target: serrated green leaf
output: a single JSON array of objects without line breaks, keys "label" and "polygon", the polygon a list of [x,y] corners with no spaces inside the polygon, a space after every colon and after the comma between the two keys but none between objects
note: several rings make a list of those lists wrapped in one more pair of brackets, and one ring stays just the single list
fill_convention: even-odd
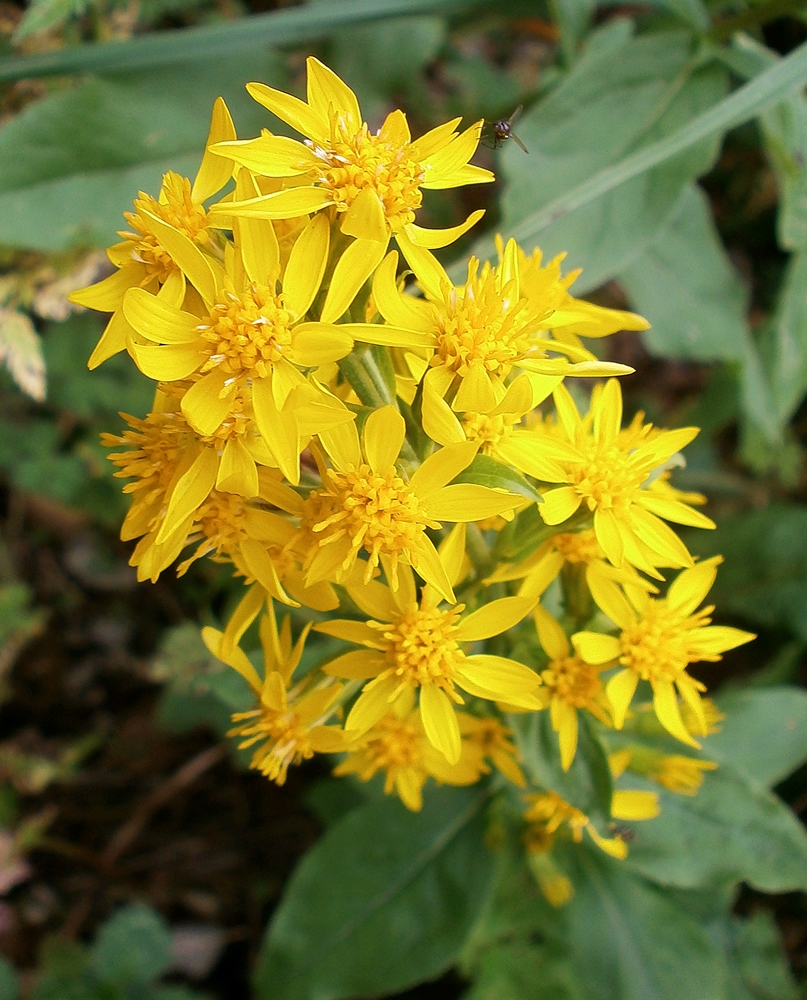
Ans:
[{"label": "serrated green leaf", "polygon": [[334,1000],[375,996],[397,991],[439,974],[454,961],[492,886],[492,857],[484,843],[481,810],[486,798],[485,792],[442,788],[426,797],[422,813],[410,813],[396,800],[388,798],[359,807],[330,829],[302,860],[269,927],[256,975],[256,996],[261,1000]]},{"label": "serrated green leaf", "polygon": [[[691,36],[677,31],[632,38],[629,22],[618,20],[590,36],[584,54],[560,85],[543,101],[526,111],[519,123],[519,136],[530,151],[528,158],[519,149],[505,148],[501,156],[507,187],[502,204],[504,235],[516,237],[529,251],[537,242],[548,258],[566,250],[573,265],[583,267],[583,276],[575,285],[576,293],[598,286],[633,262],[669,221],[691,179],[710,167],[718,148],[714,138],[675,154],[667,163],[620,186],[600,191],[598,197],[560,212],[546,212],[542,206],[554,206],[634,150],[652,146],[655,141],[672,134],[719,101],[727,89],[727,75],[721,67],[698,65]],[[488,256],[491,248],[489,239],[474,248],[480,256]]]},{"label": "serrated green leaf", "polygon": [[575,893],[570,902],[557,915],[557,932],[566,941],[574,968],[587,1000],[726,1000],[720,949],[690,910],[682,893],[675,897],[632,873],[621,863],[592,848],[580,847],[568,851],[565,866],[572,874]]},{"label": "serrated green leaf", "polygon": [[744,771],[768,788],[780,782],[807,760],[807,692],[792,685],[766,688],[748,688],[719,694],[715,700],[726,717],[719,732],[709,736],[704,745],[704,756]]},{"label": "serrated green leaf", "polygon": [[633,308],[649,320],[651,327],[642,338],[652,354],[667,358],[700,360],[741,360],[747,355],[749,335],[746,316],[747,294],[722,245],[713,223],[708,201],[700,189],[692,185],[687,188],[676,212],[669,223],[637,259],[618,275],[618,279],[627,293]]},{"label": "serrated green leaf", "polygon": [[527,480],[522,474],[487,455],[477,455],[469,466],[452,481],[456,483],[469,483],[507,491],[537,502],[541,500],[540,494]]},{"label": "serrated green leaf", "polygon": [[137,983],[146,985],[154,982],[165,972],[170,963],[170,931],[162,917],[152,907],[137,903],[124,906],[102,925],[92,948],[92,967],[99,980],[115,985],[133,984]]},{"label": "serrated green leaf", "polygon": [[[661,813],[657,818],[634,825],[627,866],[658,883],[688,889],[745,882],[763,891],[780,892],[807,888],[807,832],[784,803],[749,775],[724,764],[708,773],[697,795],[690,797],[660,789]],[[657,786],[632,776],[632,784],[657,791]]]},{"label": "serrated green leaf", "polygon": [[38,76],[142,70],[179,63],[197,63],[210,69],[210,61],[216,57],[230,57],[234,62],[268,46],[284,46],[319,38],[350,24],[397,16],[459,12],[481,6],[481,0],[387,0],[382,5],[375,0],[342,0],[338,3],[307,4],[303,6],[180,31],[157,32],[124,41],[83,45],[29,56],[0,59],[0,82]]}]

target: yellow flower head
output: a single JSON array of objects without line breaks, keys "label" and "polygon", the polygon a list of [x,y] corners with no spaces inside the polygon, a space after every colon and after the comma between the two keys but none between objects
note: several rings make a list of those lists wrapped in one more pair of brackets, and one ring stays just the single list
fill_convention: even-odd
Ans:
[{"label": "yellow flower head", "polygon": [[182,397],[182,411],[199,435],[214,435],[243,403],[243,394],[248,392],[255,423],[273,461],[293,484],[299,481],[299,454],[303,447],[301,419],[309,415],[309,403],[320,426],[353,418],[338,402],[318,391],[306,380],[304,371],[345,356],[353,346],[353,338],[343,329],[322,322],[306,322],[306,314],[320,286],[328,251],[329,233],[325,219],[316,216],[301,232],[282,271],[276,241],[271,243],[272,223],[260,223],[265,232],[252,231],[229,257],[226,271],[198,258],[190,269],[204,305],[197,315],[141,288],[128,289],[122,308],[127,321],[145,343],[129,341],[128,346],[140,370],[161,383],[189,379],[194,383]]},{"label": "yellow flower head", "polygon": [[443,522],[467,522],[511,511],[523,502],[523,498],[505,492],[471,484],[446,485],[472,462],[477,446],[465,444],[436,451],[408,479],[400,466],[400,452],[405,440],[405,420],[393,406],[385,406],[369,415],[360,438],[354,424],[346,424],[332,432],[320,432],[319,439],[333,461],[333,468],[322,468],[322,487],[310,493],[303,507],[303,527],[310,541],[309,584],[331,577],[339,582],[353,569],[360,551],[368,554],[364,576],[368,581],[384,556],[391,586],[396,588],[399,564],[410,565],[447,600],[454,600],[453,590],[434,547],[424,529],[441,527]]},{"label": "yellow flower head", "polygon": [[[366,648],[341,655],[324,667],[327,673],[344,678],[368,680],[345,722],[346,732],[364,733],[389,711],[389,705],[407,689],[419,692],[419,709],[427,739],[453,764],[459,760],[462,744],[460,726],[453,705],[465,703],[458,689],[476,697],[503,702],[528,710],[541,707],[535,693],[541,678],[529,668],[506,657],[484,654],[468,655],[463,648],[466,643],[480,641],[502,633],[522,620],[534,603],[533,599],[514,597],[498,599],[463,617],[464,605],[443,609],[439,608],[440,596],[429,586],[417,602],[414,577],[408,567],[402,567],[398,589],[394,591],[374,581],[347,586],[352,599],[364,613],[373,616],[369,622],[331,620],[316,626],[317,630]],[[462,535],[455,528],[454,540]]]},{"label": "yellow flower head", "polygon": [[626,562],[652,574],[657,566],[688,567],[693,562],[685,546],[666,521],[713,529],[714,523],[679,498],[665,482],[661,487],[654,474],[697,434],[697,428],[684,428],[672,431],[651,431],[651,425],[645,425],[641,433],[632,425],[623,432],[621,391],[618,381],[611,379],[593,392],[589,413],[582,418],[565,386],[558,387],[554,396],[566,445],[564,485],[545,491],[539,510],[546,524],[559,525],[576,513],[581,506],[592,513],[596,539],[611,563],[618,568]]},{"label": "yellow flower head", "polygon": [[583,812],[564,800],[559,794],[553,791],[536,793],[530,793],[524,797],[527,805],[524,815],[524,819],[528,825],[525,834],[525,841],[528,852],[545,853],[550,850],[557,835],[562,831],[568,833],[576,844],[583,840],[583,833],[587,832],[594,842],[605,852],[616,858],[624,858],[627,854],[627,847],[621,838],[603,838],[596,829],[589,818]]},{"label": "yellow flower head", "polygon": [[617,637],[591,632],[579,632],[571,638],[579,656],[588,663],[622,667],[608,682],[606,692],[611,703],[616,727],[621,728],[640,679],[648,681],[653,689],[655,713],[665,729],[682,742],[698,747],[682,717],[676,694],[676,689],[691,711],[691,730],[705,736],[709,729],[700,694],[706,687],[686,672],[690,663],[701,661],[719,661],[722,653],[752,640],[755,635],[735,628],[710,625],[713,606],[697,610],[712,586],[721,557],[714,557],[681,572],[671,585],[665,598],[656,599],[634,588],[623,597],[617,589],[597,595],[598,603],[621,631]]},{"label": "yellow flower head", "polygon": [[141,192],[134,203],[135,212],[124,212],[132,231],[121,232],[124,241],[107,250],[109,258],[118,270],[100,282],[70,294],[70,300],[85,308],[114,313],[88,363],[91,369],[125,348],[132,331],[121,312],[123,297],[130,287],[141,287],[155,293],[163,286],[179,306],[184,296],[187,279],[193,284],[193,277],[185,268],[191,262],[194,273],[207,253],[215,253],[204,202],[223,187],[231,178],[233,161],[212,154],[209,147],[214,143],[235,139],[235,129],[224,101],[219,97],[214,106],[206,151],[194,183],[171,171],[165,174],[158,199]]},{"label": "yellow flower head", "polygon": [[[400,238],[399,243],[425,295],[425,300],[415,299],[399,290],[395,278],[398,254],[392,253],[377,271],[373,286],[374,301],[381,315],[392,328],[410,332],[409,338],[400,340],[401,346],[415,346],[411,332],[420,333],[422,349],[428,353],[428,366],[423,387],[450,401],[454,411],[491,413],[505,397],[507,380],[514,368],[536,376],[624,374],[634,370],[626,366],[599,361],[589,351],[545,338],[545,332],[569,321],[569,316],[555,308],[554,299],[561,300],[566,292],[559,284],[557,296],[533,300],[521,289],[515,241],[509,240],[499,267],[471,258],[465,285],[455,286],[433,254]],[[542,398],[549,390],[544,379],[538,378],[535,385]],[[561,357],[548,357],[548,350]]]},{"label": "yellow flower head", "polygon": [[540,605],[533,614],[540,641],[551,661],[541,673],[543,684],[540,694],[548,707],[553,730],[558,733],[563,770],[568,770],[574,759],[578,737],[578,710],[588,710],[605,725],[611,725],[609,705],[600,675],[604,667],[588,664],[575,654],[565,633],[558,622]]},{"label": "yellow flower head", "polygon": [[352,742],[347,757],[334,771],[335,775],[355,774],[363,781],[367,781],[380,771],[385,774],[385,794],[396,792],[404,804],[413,812],[422,809],[422,788],[430,777],[441,783],[455,785],[474,784],[485,770],[470,742],[464,740],[460,758],[455,764],[449,764],[446,759],[427,739],[420,714],[414,710],[414,691],[406,688],[392,704],[389,711],[368,730]]},{"label": "yellow flower head", "polygon": [[458,716],[460,731],[463,738],[463,745],[473,749],[478,759],[478,773],[489,773],[490,767],[484,763],[486,758],[490,760],[502,775],[518,787],[525,787],[527,782],[523,773],[517,762],[520,756],[519,751],[512,741],[512,732],[495,717],[479,717],[460,712]]},{"label": "yellow flower head", "polygon": [[310,758],[317,752],[326,753],[343,751],[347,745],[340,727],[324,725],[336,710],[343,687],[330,678],[304,679],[290,689],[292,675],[299,662],[310,626],[306,627],[296,644],[292,645],[289,618],[279,631],[271,605],[261,621],[260,633],[264,656],[264,676],[262,680],[247,656],[239,647],[226,642],[225,634],[213,628],[203,628],[202,636],[209,650],[245,678],[258,700],[258,708],[233,715],[233,721],[239,724],[227,734],[242,737],[239,749],[257,745],[250,765],[281,785],[285,782],[289,766]]},{"label": "yellow flower head", "polygon": [[482,121],[457,134],[458,118],[413,141],[403,111],[390,112],[379,130],[373,134],[364,121],[355,94],[340,78],[315,58],[308,57],[307,103],[257,82],[247,88],[253,98],[307,138],[304,143],[265,132],[255,140],[222,142],[215,150],[262,177],[295,178],[294,186],[264,196],[222,207],[228,213],[267,218],[287,218],[333,207],[341,218],[341,231],[360,240],[387,243],[390,235],[404,231],[434,247],[449,245],[482,214],[476,212],[463,227],[443,233],[427,233],[412,224],[422,201],[422,189],[453,187],[494,180],[491,172],[468,164],[479,143]]}]

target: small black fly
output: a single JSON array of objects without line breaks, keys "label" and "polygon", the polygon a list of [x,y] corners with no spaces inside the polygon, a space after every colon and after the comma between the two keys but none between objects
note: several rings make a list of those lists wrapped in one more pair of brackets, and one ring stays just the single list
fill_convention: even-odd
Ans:
[{"label": "small black fly", "polygon": [[527,149],[511,128],[520,115],[523,109],[523,105],[519,105],[510,116],[508,119],[500,119],[491,123],[492,135],[492,148],[496,149],[509,139],[513,139],[523,152],[528,153]]}]

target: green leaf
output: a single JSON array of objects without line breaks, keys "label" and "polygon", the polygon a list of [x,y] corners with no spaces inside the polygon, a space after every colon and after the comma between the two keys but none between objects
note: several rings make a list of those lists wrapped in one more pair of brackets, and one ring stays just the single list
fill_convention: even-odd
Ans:
[{"label": "green leaf", "polygon": [[368,122],[381,121],[389,109],[389,99],[406,92],[419,80],[423,67],[436,57],[444,41],[446,26],[443,19],[435,17],[393,19],[371,23],[364,23],[336,32],[329,47],[328,64],[341,78],[347,81],[359,99],[362,112]]},{"label": "green leaf", "polygon": [[[506,234],[529,245],[545,230],[551,239],[540,238],[553,250],[558,244],[560,220],[658,166],[697,146],[704,140],[712,138],[754,117],[802,85],[807,77],[807,42],[752,81],[683,124],[678,123],[665,137],[587,177],[585,171],[577,184],[566,185],[537,211],[513,225]],[[600,238],[610,234],[611,227],[618,232],[625,228],[622,218],[612,213],[597,212],[591,219],[585,235],[578,233],[578,241],[583,250],[600,243]],[[655,188],[650,180],[643,182],[647,202],[643,207],[653,206],[654,197],[664,195],[667,201],[676,165],[669,164],[670,175],[663,171]],[[621,270],[633,257],[623,245],[621,258],[616,259],[613,266],[602,270],[606,262],[599,262],[600,271],[586,278],[585,287],[592,287],[615,271]],[[623,118],[630,118],[634,111],[629,89],[622,104]],[[577,251],[577,244],[571,242],[571,236],[581,228],[574,220],[566,226],[569,245]],[[693,177],[707,168],[697,166],[688,153],[687,158]],[[563,163],[564,170],[553,167],[556,176],[576,167],[574,161]],[[640,243],[636,255],[642,251],[646,238],[640,230],[633,238]],[[634,199],[615,203],[624,209],[637,206]],[[509,219],[517,220],[519,206],[515,203]],[[596,123],[590,123],[590,133],[600,138]],[[490,244],[482,248],[480,255],[489,255]],[[565,114],[571,118],[575,109],[566,107]],[[596,104],[597,91],[593,91],[592,102]],[[612,120],[612,126],[618,128],[618,122]],[[589,137],[589,149],[595,144]],[[684,161],[678,161],[682,173]],[[622,61],[615,51],[610,54]]]},{"label": "green leaf", "polygon": [[[660,790],[661,816],[635,825],[627,865],[660,884],[689,889],[705,886],[714,887],[744,881],[763,891],[780,892],[807,888],[807,832],[787,806],[752,777],[723,763],[716,771],[708,772],[698,794],[691,797]],[[631,775],[631,783],[658,791],[653,784]]]},{"label": "green leaf", "polygon": [[730,982],[728,994],[731,1000],[798,1000],[799,993],[789,968],[778,927],[770,913],[758,910],[750,919],[744,920],[734,917],[727,917],[724,923],[728,955],[727,968]]},{"label": "green leaf", "polygon": [[362,806],[334,825],[301,861],[269,928],[256,975],[256,995],[261,1000],[330,1000],[367,997],[400,991],[422,980],[435,977],[452,964],[491,888],[493,861],[483,839],[482,807],[486,799],[485,792],[442,788],[425,799],[422,813],[410,813],[396,800],[388,798]]},{"label": "green leaf", "polygon": [[[505,942],[483,952],[473,985],[463,996],[463,1000],[537,1000],[584,1000],[584,994],[580,991],[569,963],[549,949],[526,941]],[[540,984],[540,993],[536,993],[536,984]]]},{"label": "green leaf", "polygon": [[69,504],[77,501],[86,483],[86,470],[80,460],[74,455],[63,451],[58,430],[52,420],[40,419],[26,423],[24,435],[10,425],[0,425],[0,467],[7,471],[18,488],[24,491],[39,494]]},{"label": "green leaf", "polygon": [[[674,134],[703,111],[716,105],[727,89],[727,74],[721,67],[698,65],[691,35],[676,31],[632,38],[630,23],[620,18],[590,37],[584,54],[564,80],[547,98],[523,114],[517,131],[531,155],[509,146],[502,150],[502,163],[507,185],[502,205],[504,235],[516,238],[528,251],[538,242],[547,258],[568,250],[570,263],[585,270],[575,287],[576,293],[598,286],[634,261],[670,220],[690,180],[708,169],[718,150],[714,136],[695,146],[672,150],[662,167],[659,161],[597,190],[593,196],[577,201],[575,192],[588,188],[593,180],[614,170],[631,151],[655,147],[655,141]],[[490,239],[474,249],[480,257],[490,255]]]},{"label": "green leaf", "polygon": [[558,932],[565,936],[573,964],[587,1000],[730,1000],[724,992],[720,950],[687,905],[685,894],[675,896],[631,873],[624,864],[592,849],[579,847],[569,851],[568,869],[575,872],[573,898],[560,913]]},{"label": "green leaf", "polygon": [[14,969],[6,959],[0,956],[0,1000],[17,1000],[20,990],[18,977]]},{"label": "green leaf", "polygon": [[774,345],[768,364],[770,382],[775,388],[773,395],[776,417],[781,426],[785,426],[800,404],[807,392],[807,296],[805,290],[807,279],[807,249],[802,249],[793,254],[788,262],[773,321]]},{"label": "green leaf", "polygon": [[216,57],[226,57],[237,61],[256,50],[272,46],[286,46],[322,37],[347,25],[403,15],[461,12],[480,6],[481,0],[387,0],[382,4],[374,0],[341,0],[337,3],[312,3],[296,8],[178,31],[157,32],[125,41],[91,44],[29,56],[0,59],[0,82],[39,76],[149,69],[179,63],[196,63],[215,78],[210,61]]},{"label": "green leaf", "polygon": [[704,556],[722,553],[726,560],[720,571],[710,599],[725,613],[737,614],[756,624],[772,628],[784,628],[803,639],[807,639],[807,616],[803,613],[807,603],[807,509],[802,505],[777,503],[734,517],[723,518],[714,532],[701,533],[696,544],[697,553]]},{"label": "green leaf", "polygon": [[578,712],[578,748],[569,771],[563,771],[557,734],[552,729],[548,711],[538,713],[511,715],[509,721],[517,740],[526,771],[535,785],[558,792],[566,800],[591,818],[601,822],[609,820],[613,786],[605,749],[593,733],[584,712]]},{"label": "green leaf", "polygon": [[120,425],[119,411],[142,416],[151,409],[154,395],[154,385],[140,373],[125,353],[114,356],[97,370],[89,372],[86,363],[103,330],[103,321],[95,314],[86,312],[74,316],[63,322],[48,324],[44,339],[44,357],[50,377],[49,403],[72,414],[86,418],[104,417],[109,422],[106,426],[111,432]]},{"label": "green leaf", "polygon": [[709,736],[704,748],[704,755],[717,761],[742,770],[767,787],[776,785],[807,760],[807,692],[793,685],[765,688],[750,688],[722,693],[715,700],[726,717],[719,732]]},{"label": "green leaf", "polygon": [[73,17],[83,14],[89,8],[91,0],[31,0],[19,25],[13,35],[14,44],[19,44],[26,39],[39,32],[60,26]]},{"label": "green leaf", "polygon": [[746,292],[721,243],[713,223],[707,198],[699,188],[691,184],[686,190],[672,219],[655,240],[618,277],[634,308],[649,320],[651,327],[642,337],[652,354],[662,357],[703,361],[719,359],[728,360],[742,359],[747,353],[749,335],[746,318]]},{"label": "green leaf", "polygon": [[149,984],[160,978],[170,964],[170,931],[163,918],[150,907],[136,902],[117,911],[100,929],[92,949],[93,969],[100,980],[119,986],[132,983]]},{"label": "green leaf", "polygon": [[[765,112],[760,118],[764,147],[775,173],[780,195],[777,216],[777,233],[780,246],[785,249],[798,249],[807,245],[807,99],[798,91]],[[720,56],[733,71],[745,79],[750,79],[779,62],[779,54],[747,35],[735,34],[730,49],[720,49]]]},{"label": "green leaf", "polygon": [[254,133],[267,122],[265,112],[242,89],[251,78],[277,83],[282,76],[275,58],[255,57],[225,64],[207,63],[175,69],[89,80],[72,89],[60,90],[31,105],[0,129],[0,243],[52,252],[78,244],[109,245],[124,222],[120,213],[129,208],[139,189],[157,195],[162,175],[168,168],[193,177],[201,161],[214,99],[223,94],[240,127]]},{"label": "green leaf", "polygon": [[483,486],[493,489],[505,490],[531,500],[540,501],[540,493],[516,470],[486,455],[477,455],[469,466],[451,482],[458,483],[469,483]]}]

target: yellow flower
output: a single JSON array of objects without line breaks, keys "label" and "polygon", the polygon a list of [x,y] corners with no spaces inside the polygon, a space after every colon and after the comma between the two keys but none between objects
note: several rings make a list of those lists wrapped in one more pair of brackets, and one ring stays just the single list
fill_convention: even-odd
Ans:
[{"label": "yellow flower", "polygon": [[581,506],[591,512],[597,541],[612,564],[620,568],[625,561],[652,575],[657,566],[690,567],[692,559],[684,544],[663,519],[690,526],[713,528],[715,523],[685,503],[666,482],[661,486],[654,474],[697,434],[696,427],[660,432],[646,424],[638,430],[634,424],[622,431],[622,400],[619,382],[611,378],[604,386],[597,386],[592,396],[589,414],[581,417],[568,391],[562,385],[555,390],[554,397],[566,446],[564,485],[546,490],[538,509],[547,525],[558,525],[572,517]]},{"label": "yellow flower", "polygon": [[91,369],[125,348],[133,332],[120,309],[125,293],[130,287],[142,287],[154,293],[163,286],[178,306],[185,296],[186,278],[194,280],[186,271],[188,261],[204,262],[205,254],[214,253],[207,214],[203,203],[230,181],[234,162],[212,154],[209,147],[213,144],[235,138],[235,129],[224,101],[219,97],[214,106],[206,151],[193,185],[186,179],[171,171],[164,175],[161,190],[157,200],[141,191],[134,203],[135,211],[124,214],[133,231],[121,232],[124,241],[107,250],[109,258],[118,270],[100,282],[71,294],[69,300],[84,307],[113,314],[88,362]]},{"label": "yellow flower", "polygon": [[231,716],[238,725],[227,734],[242,737],[239,750],[257,744],[250,766],[281,785],[285,782],[289,766],[311,758],[315,752],[330,753],[345,750],[348,744],[340,727],[324,725],[336,709],[344,686],[328,678],[305,678],[289,690],[293,673],[299,662],[310,625],[306,627],[296,644],[292,645],[290,623],[287,617],[280,632],[271,605],[261,621],[260,633],[264,656],[264,676],[262,680],[241,647],[224,644],[224,633],[209,627],[203,629],[202,636],[210,652],[241,674],[249,684],[258,701],[258,708]]},{"label": "yellow flower", "polygon": [[[163,383],[192,378],[194,382],[182,398],[181,407],[190,424],[202,435],[213,435],[230,416],[244,390],[250,393],[253,418],[274,462],[292,483],[299,482],[299,454],[303,448],[300,405],[306,418],[312,406],[314,419],[340,422],[353,416],[336,400],[315,389],[305,378],[304,370],[344,357],[352,349],[353,338],[341,328],[322,322],[305,322],[305,317],[319,288],[328,254],[329,233],[326,220],[317,216],[301,231],[283,271],[275,248],[268,253],[270,222],[252,223],[253,231],[228,257],[228,272],[200,263],[192,277],[205,305],[197,316],[140,288],[131,288],[124,297],[123,312],[131,327],[149,343],[144,346],[130,340],[129,348],[141,372]],[[295,390],[305,398],[290,398]]]},{"label": "yellow flower", "polygon": [[214,149],[259,176],[286,179],[287,186],[269,193],[221,204],[211,212],[226,222],[233,216],[280,220],[329,209],[339,218],[341,232],[355,239],[337,265],[322,315],[328,322],[339,318],[382,259],[391,235],[405,236],[419,245],[437,248],[449,245],[481,218],[482,211],[474,212],[463,224],[444,231],[428,231],[414,225],[415,213],[422,203],[422,189],[441,189],[494,180],[490,171],[468,164],[478,145],[482,124],[481,120],[462,133],[455,132],[460,119],[441,125],[413,142],[404,113],[396,109],[374,135],[363,120],[356,96],[339,77],[315,58],[308,57],[308,102],[255,82],[247,88],[253,98],[307,138],[304,143],[265,131],[254,140],[223,142]]},{"label": "yellow flower", "polygon": [[344,724],[347,732],[364,733],[389,711],[389,706],[406,688],[419,691],[419,710],[428,740],[453,764],[459,760],[462,746],[461,731],[453,705],[465,703],[457,688],[475,697],[504,702],[527,710],[541,707],[535,693],[541,682],[539,676],[529,668],[506,657],[486,654],[466,655],[462,645],[501,634],[524,618],[535,601],[518,597],[500,598],[463,617],[464,605],[440,610],[440,597],[432,587],[426,587],[418,604],[414,578],[408,567],[401,568],[399,586],[396,592],[374,581],[346,586],[352,599],[363,612],[374,617],[368,622],[333,620],[316,625],[317,630],[366,648],[341,655],[323,667],[326,673],[345,678],[368,680]]},{"label": "yellow flower", "polygon": [[617,759],[617,766],[621,772],[626,768],[636,773],[641,774],[675,793],[690,796],[696,795],[704,781],[704,772],[717,769],[717,763],[682,755],[667,755],[640,745],[632,745],[609,756],[609,760]]},{"label": "yellow flower", "polygon": [[602,609],[621,630],[619,637],[581,631],[571,638],[579,656],[588,663],[623,667],[608,681],[606,692],[613,708],[615,727],[621,728],[640,679],[652,684],[656,716],[666,730],[686,744],[698,747],[682,717],[676,694],[676,689],[692,712],[691,728],[700,735],[707,735],[708,725],[700,694],[706,687],[686,672],[688,664],[699,661],[719,662],[722,653],[752,640],[754,635],[732,627],[710,625],[713,605],[696,611],[714,582],[721,557],[714,557],[681,572],[671,585],[664,599],[655,599],[634,589],[624,597],[616,590],[599,596]]},{"label": "yellow flower", "polygon": [[518,787],[525,787],[527,782],[523,773],[517,762],[520,756],[517,748],[511,740],[511,730],[494,717],[479,717],[460,712],[458,716],[460,731],[463,738],[463,746],[473,748],[478,758],[478,768],[480,773],[489,773],[490,769],[484,762],[485,758],[489,758],[501,774]]},{"label": "yellow flower", "polygon": [[510,511],[524,502],[521,496],[472,484],[446,485],[471,463],[477,450],[474,444],[463,444],[435,451],[407,480],[398,466],[405,437],[405,421],[393,406],[385,406],[371,414],[364,425],[361,442],[353,422],[318,435],[333,462],[334,468],[321,468],[322,489],[313,490],[303,505],[303,528],[310,540],[309,584],[329,578],[338,583],[351,571],[361,551],[368,553],[364,576],[369,580],[383,556],[389,560],[385,566],[391,586],[396,588],[399,563],[411,566],[446,599],[454,601],[453,591],[435,547],[426,534],[426,527],[439,529],[443,522],[468,522]]},{"label": "yellow flower", "polygon": [[[400,346],[415,347],[411,333],[419,333],[428,364],[423,387],[448,400],[455,411],[490,413],[505,397],[507,379],[514,368],[527,372],[535,381],[537,398],[543,398],[551,387],[545,376],[624,374],[634,370],[627,366],[600,361],[587,350],[548,339],[544,332],[570,322],[575,315],[555,309],[552,298],[530,298],[520,287],[517,245],[509,240],[499,267],[470,259],[466,284],[455,287],[433,254],[400,238],[399,243],[426,297],[422,301],[399,291],[396,281],[397,253],[391,253],[377,271],[373,283],[373,297],[379,311],[393,331],[402,330]],[[566,291],[559,285],[558,301]],[[547,357],[548,350],[562,357]],[[387,342],[395,344],[394,332]]]},{"label": "yellow flower", "polygon": [[368,730],[351,742],[346,759],[333,771],[337,776],[354,773],[363,781],[368,781],[381,770],[385,775],[385,794],[396,792],[406,807],[413,811],[422,809],[422,788],[430,777],[441,783],[453,785],[469,785],[477,781],[484,770],[470,743],[464,740],[459,761],[451,765],[426,737],[420,714],[414,710],[414,691],[406,688],[392,704],[389,711]]},{"label": "yellow flower", "polygon": [[540,605],[532,612],[540,641],[551,661],[540,674],[544,683],[540,693],[549,708],[552,729],[559,734],[562,768],[568,770],[574,759],[578,737],[578,710],[584,709],[590,712],[604,724],[611,726],[610,708],[600,674],[604,666],[589,664],[574,654],[566,634],[557,621]]},{"label": "yellow flower", "polygon": [[[603,838],[588,817],[583,812],[564,800],[559,794],[553,791],[529,793],[524,797],[527,807],[523,817],[528,825],[525,835],[525,842],[529,853],[547,853],[551,848],[558,833],[562,830],[568,832],[575,843],[582,842],[584,832],[588,833],[594,842],[607,854],[621,859],[627,856],[627,846],[621,838]],[[612,806],[612,815],[616,818],[625,818],[617,815]]]}]

